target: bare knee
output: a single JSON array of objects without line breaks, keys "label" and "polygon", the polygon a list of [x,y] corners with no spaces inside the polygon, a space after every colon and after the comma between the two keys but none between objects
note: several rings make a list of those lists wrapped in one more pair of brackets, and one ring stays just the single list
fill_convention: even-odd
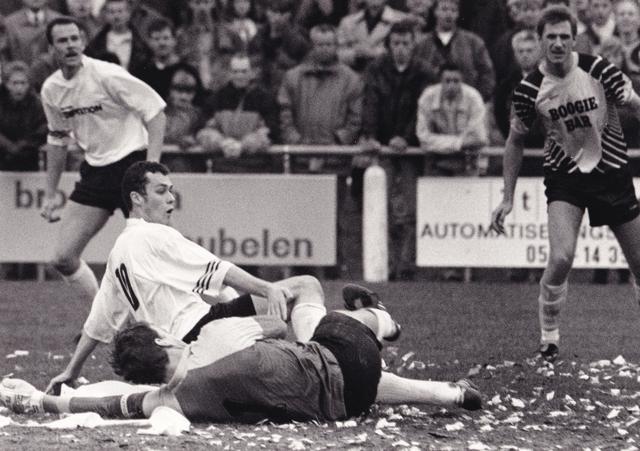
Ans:
[{"label": "bare knee", "polygon": [[553,252],[550,256],[548,268],[551,272],[556,273],[567,273],[571,268],[573,263],[574,257],[574,253],[570,251],[562,250],[558,252]]},{"label": "bare knee", "polygon": [[76,272],[80,265],[80,261],[77,257],[60,253],[56,253],[50,263],[53,267],[63,275],[66,276],[70,275]]},{"label": "bare knee", "polygon": [[313,302],[324,303],[324,293],[320,282],[316,277],[309,275],[302,275],[287,279],[282,283],[286,284],[296,298],[304,297],[306,302]]}]

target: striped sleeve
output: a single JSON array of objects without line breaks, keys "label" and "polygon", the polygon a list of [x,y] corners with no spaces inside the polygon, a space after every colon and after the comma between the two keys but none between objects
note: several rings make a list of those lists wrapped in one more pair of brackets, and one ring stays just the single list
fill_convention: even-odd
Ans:
[{"label": "striped sleeve", "polygon": [[598,56],[592,61],[587,70],[590,75],[599,80],[603,87],[607,99],[612,100],[619,105],[623,105],[627,103],[631,97],[633,90],[632,84],[629,78],[618,68],[603,58]]},{"label": "striped sleeve", "polygon": [[206,249],[181,235],[177,230],[166,227],[168,233],[160,240],[156,242],[152,265],[155,269],[155,277],[161,279],[164,284],[172,286],[177,289],[216,297],[222,288],[226,273],[232,265],[230,262],[220,259]]},{"label": "striped sleeve", "polygon": [[518,86],[514,89],[512,100],[511,115],[511,127],[518,132],[525,133],[531,128],[536,119],[537,115],[535,102],[539,91],[539,86],[535,85],[528,76],[526,79],[522,80]]}]

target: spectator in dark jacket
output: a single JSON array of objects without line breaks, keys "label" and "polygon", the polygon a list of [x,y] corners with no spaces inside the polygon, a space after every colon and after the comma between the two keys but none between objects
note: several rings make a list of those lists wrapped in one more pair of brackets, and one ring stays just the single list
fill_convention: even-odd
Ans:
[{"label": "spectator in dark jacket", "polygon": [[46,120],[40,100],[35,92],[31,89],[28,77],[29,69],[25,63],[17,61],[4,65],[2,73],[2,85],[0,85],[0,170],[19,171],[38,171],[38,153],[40,146],[45,143],[47,130]]},{"label": "spectator in dark jacket", "polygon": [[226,158],[215,161],[213,169],[217,172],[269,172],[274,166],[275,161],[267,151],[271,143],[271,136],[277,136],[278,120],[278,107],[275,98],[265,89],[253,82],[254,74],[250,58],[245,55],[235,55],[230,62],[231,81],[219,90],[204,104],[205,116],[208,120],[206,127],[199,132],[198,137],[205,150],[215,152],[222,152]]},{"label": "spectator in dark jacket", "polygon": [[[405,21],[394,24],[391,28],[387,43],[388,52],[370,64],[365,74],[365,89],[363,108],[363,138],[361,142],[365,150],[378,148],[382,145],[387,145],[398,153],[404,152],[408,146],[418,146],[419,142],[415,134],[417,105],[418,99],[426,86],[437,81],[435,74],[414,56],[415,38],[412,22]],[[394,280],[408,280],[413,278],[415,270],[415,234],[416,182],[420,172],[422,157],[391,157],[381,161],[387,173],[387,183],[389,194],[389,223],[390,277]],[[353,176],[352,188],[362,178]]]},{"label": "spectator in dark jacket", "polygon": [[249,52],[258,59],[261,69],[260,82],[276,96],[284,76],[285,72],[301,63],[310,49],[310,43],[305,30],[295,24],[293,19],[294,9],[294,2],[290,0],[270,0],[266,11],[267,23],[258,32],[249,45]]},{"label": "spectator in dark jacket", "polygon": [[159,19],[150,24],[148,29],[149,31],[148,41],[152,54],[151,58],[147,65],[142,65],[133,70],[132,74],[148,84],[166,100],[168,95],[171,78],[178,64],[183,63],[176,51],[176,47],[177,43],[175,33],[171,23],[164,19]]},{"label": "spectator in dark jacket", "polygon": [[214,91],[228,82],[229,78],[228,68],[231,56],[242,50],[243,46],[242,40],[229,25],[221,20],[222,6],[214,0],[188,0],[189,14],[185,17],[185,21],[177,32],[177,52],[185,61],[197,68],[205,88]]},{"label": "spectator in dark jacket", "polygon": [[542,0],[521,0],[519,13],[514,28],[506,31],[499,37],[492,50],[492,58],[496,74],[496,80],[498,84],[504,79],[509,76],[514,67],[517,66],[512,45],[512,38],[518,31],[525,30],[535,30],[542,8]]},{"label": "spectator in dark jacket", "polygon": [[121,66],[133,73],[138,71],[151,60],[151,52],[145,41],[135,28],[130,23],[131,12],[129,0],[106,0],[104,7],[104,15],[105,25],[88,45],[85,54],[97,58],[103,58],[106,53],[112,53],[117,56]]},{"label": "spectator in dark jacket", "polygon": [[434,31],[427,34],[426,39],[417,45],[416,50],[418,58],[423,59],[436,73],[446,63],[452,63],[460,67],[463,75],[463,81],[480,92],[485,102],[491,99],[495,86],[495,73],[489,53],[482,39],[474,33],[458,28],[456,23],[459,15],[459,0],[437,0],[434,12],[436,20],[436,27]]}]

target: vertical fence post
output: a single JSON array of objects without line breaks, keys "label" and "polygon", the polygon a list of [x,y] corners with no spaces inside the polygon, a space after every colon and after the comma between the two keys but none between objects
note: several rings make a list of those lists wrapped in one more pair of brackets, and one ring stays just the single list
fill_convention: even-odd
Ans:
[{"label": "vertical fence post", "polygon": [[383,168],[376,161],[373,165],[367,168],[364,174],[363,187],[363,234],[362,238],[363,246],[363,277],[366,282],[388,282],[388,237],[387,188],[386,174]]}]

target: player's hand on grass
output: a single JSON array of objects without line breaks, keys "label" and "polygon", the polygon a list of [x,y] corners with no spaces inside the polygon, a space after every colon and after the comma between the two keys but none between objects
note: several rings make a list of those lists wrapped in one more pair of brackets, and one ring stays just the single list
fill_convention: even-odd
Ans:
[{"label": "player's hand on grass", "polygon": [[61,387],[62,384],[66,384],[70,386],[76,386],[75,382],[78,376],[72,374],[65,370],[65,371],[51,379],[44,393],[55,395],[57,396],[60,395]]},{"label": "player's hand on grass", "polygon": [[286,322],[287,317],[287,304],[293,297],[292,293],[290,292],[288,288],[274,284],[272,284],[268,291],[267,298],[268,309],[266,314],[276,316]]},{"label": "player's hand on grass", "polygon": [[60,221],[60,216],[55,211],[59,208],[56,205],[56,201],[55,197],[46,196],[44,199],[42,208],[41,212],[41,216],[45,219],[50,223]]},{"label": "player's hand on grass", "polygon": [[494,210],[492,214],[491,225],[491,229],[495,231],[499,234],[505,234],[504,222],[505,218],[511,211],[513,207],[513,203],[509,201],[503,200],[499,206]]}]

